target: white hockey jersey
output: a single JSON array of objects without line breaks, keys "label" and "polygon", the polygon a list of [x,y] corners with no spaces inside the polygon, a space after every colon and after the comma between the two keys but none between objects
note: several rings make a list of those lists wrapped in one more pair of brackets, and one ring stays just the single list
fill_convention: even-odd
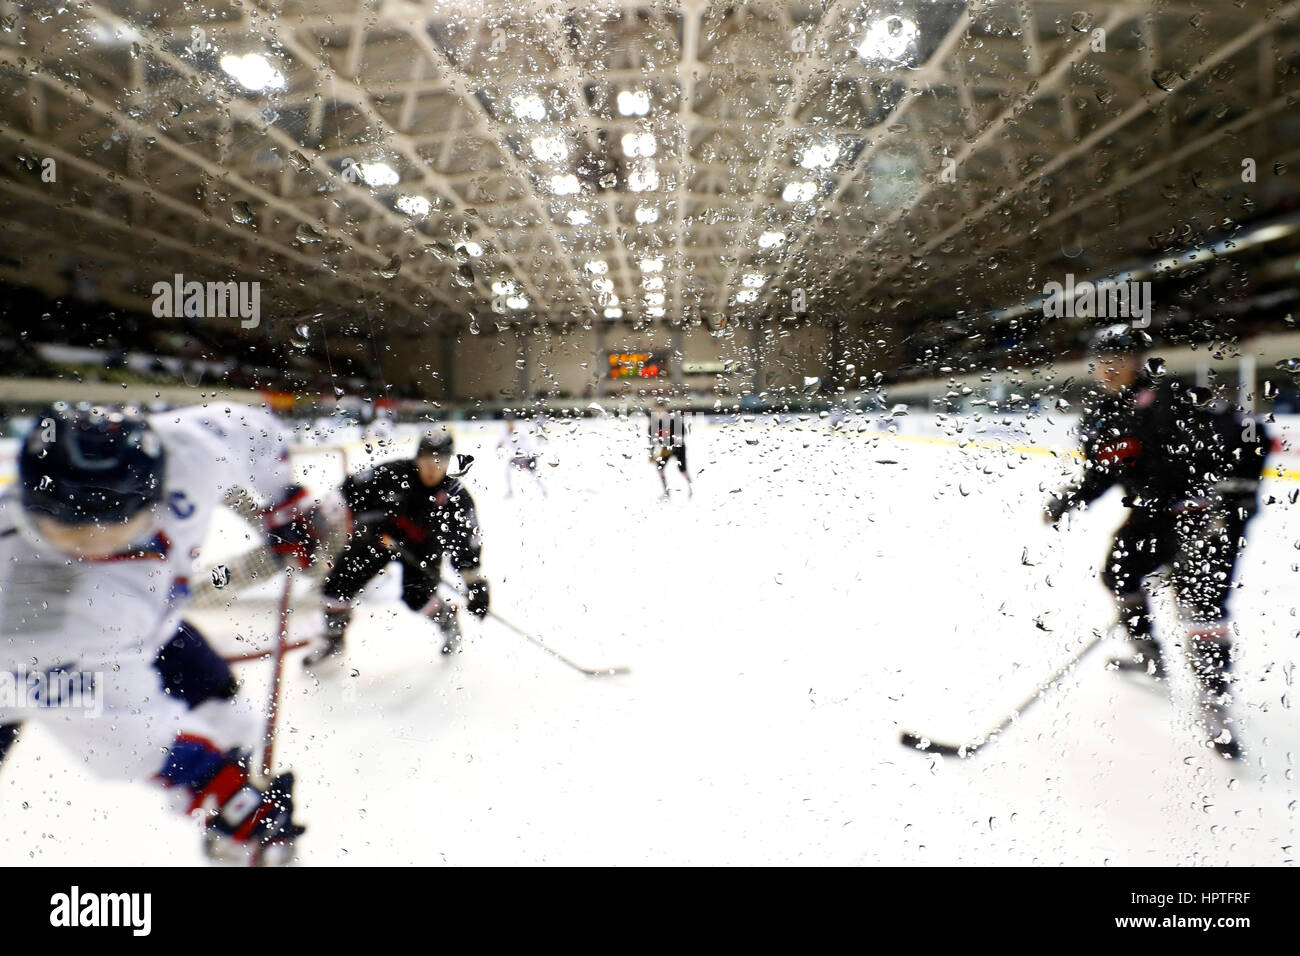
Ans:
[{"label": "white hockey jersey", "polygon": [[[14,487],[0,501],[0,722],[45,717],[60,723],[83,721],[87,726],[71,728],[83,742],[97,740],[95,722],[55,705],[44,714],[29,690],[51,672],[97,675],[98,706],[118,723],[146,766],[161,759],[161,751],[148,749],[170,741],[184,706],[165,697],[152,663],[160,648],[174,635],[181,620],[196,557],[217,511],[230,492],[243,489],[263,507],[279,502],[294,481],[283,430],[277,420],[266,411],[242,405],[213,403],[149,416],[166,454],[163,497],[156,509],[158,520],[143,540],[120,555],[100,560],[79,560],[38,546],[21,533],[18,523],[19,493]],[[140,733],[139,719],[169,727]]]}]

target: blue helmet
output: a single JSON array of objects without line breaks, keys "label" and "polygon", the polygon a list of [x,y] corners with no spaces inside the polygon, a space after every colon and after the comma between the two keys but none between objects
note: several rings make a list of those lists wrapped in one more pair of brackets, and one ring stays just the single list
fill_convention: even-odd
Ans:
[{"label": "blue helmet", "polygon": [[162,497],[166,456],[160,440],[143,417],[133,412],[57,404],[40,415],[24,442],[19,461],[22,506],[29,512],[47,516],[64,525],[125,522]]}]

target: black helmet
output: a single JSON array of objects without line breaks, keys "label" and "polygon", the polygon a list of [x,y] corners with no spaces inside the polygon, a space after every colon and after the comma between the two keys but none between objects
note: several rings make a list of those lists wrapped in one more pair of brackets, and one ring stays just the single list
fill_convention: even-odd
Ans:
[{"label": "black helmet", "polygon": [[1132,328],[1125,324],[1115,324],[1095,331],[1089,342],[1088,355],[1135,354],[1142,347]]},{"label": "black helmet", "polygon": [[416,453],[416,457],[431,456],[445,456],[451,453],[453,446],[452,436],[448,430],[440,425],[430,429],[421,437]]},{"label": "black helmet", "polygon": [[144,417],[134,412],[58,404],[40,415],[24,442],[19,461],[22,506],[28,511],[49,516],[61,524],[80,525],[95,522],[120,523],[128,520],[162,497],[166,456],[160,440]]}]

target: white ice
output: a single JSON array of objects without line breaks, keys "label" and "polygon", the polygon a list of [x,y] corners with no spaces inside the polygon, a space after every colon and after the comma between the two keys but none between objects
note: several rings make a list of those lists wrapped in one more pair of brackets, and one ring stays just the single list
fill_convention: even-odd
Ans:
[{"label": "white ice", "polygon": [[[1043,492],[1073,467],[1069,457],[957,444],[910,418],[896,437],[871,424],[835,433],[823,421],[696,424],[690,443],[695,498],[670,468],[671,502],[660,502],[640,418],[551,424],[540,471],[549,499],[519,475],[514,498],[504,498],[503,465],[494,453],[500,425],[458,427],[459,449],[478,456],[467,479],[481,510],[494,609],[586,665],[629,665],[629,676],[593,680],[574,673],[495,623],[466,622],[465,652],[443,660],[431,627],[400,605],[392,573],[367,592],[351,633],[346,666],[317,682],[288,660],[277,759],[297,772],[302,864],[1286,864],[1295,858],[1295,586],[1300,517],[1285,498],[1296,485],[1276,479],[1265,490],[1278,498],[1253,523],[1233,608],[1240,629],[1237,712],[1247,759],[1230,764],[1202,747],[1190,718],[1191,677],[1175,666],[1171,698],[1104,669],[1104,647],[973,759],[937,758],[899,746],[901,729],[957,740],[993,725],[1114,615],[1096,572],[1122,510],[1114,494],[1058,532],[1039,520]],[[39,730],[24,736],[0,772],[0,864],[199,864],[198,831],[149,786],[96,782]],[[266,694],[268,663],[241,664],[250,694]],[[303,615],[295,634],[317,627]]]}]

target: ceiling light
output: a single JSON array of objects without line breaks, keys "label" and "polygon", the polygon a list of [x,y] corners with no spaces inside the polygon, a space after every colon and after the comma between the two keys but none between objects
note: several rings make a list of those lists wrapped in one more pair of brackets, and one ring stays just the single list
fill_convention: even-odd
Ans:
[{"label": "ceiling light", "polygon": [[373,187],[395,185],[401,180],[395,169],[386,163],[379,162],[377,163],[357,163],[351,166],[366,184]]},{"label": "ceiling light", "polygon": [[817,194],[817,184],[807,181],[797,181],[786,184],[781,197],[786,201],[792,203],[811,201]]},{"label": "ceiling light", "polygon": [[589,224],[591,220],[590,214],[584,210],[575,210],[568,211],[567,220],[571,225],[580,226]]},{"label": "ceiling light", "polygon": [[402,195],[396,201],[397,208],[408,215],[417,218],[427,215],[431,207],[429,200],[422,196]]},{"label": "ceiling light", "polygon": [[546,114],[545,104],[539,96],[531,94],[512,96],[510,101],[512,111],[516,118],[539,121],[545,118]]},{"label": "ceiling light", "polygon": [[600,293],[609,293],[613,291],[614,287],[612,280],[604,277],[598,277],[592,280],[592,288]]},{"label": "ceiling light", "polygon": [[613,319],[621,318],[624,314],[622,308],[612,307],[604,310],[604,315],[606,318]]},{"label": "ceiling light", "polygon": [[534,137],[531,142],[531,147],[536,158],[543,162],[560,162],[568,156],[568,146],[561,134],[548,137]]},{"label": "ceiling light", "polygon": [[641,259],[639,262],[639,267],[643,272],[650,273],[655,273],[662,272],[664,261],[662,257]]},{"label": "ceiling light", "polygon": [[800,160],[800,166],[806,169],[827,168],[833,166],[840,156],[840,148],[837,143],[829,142],[810,146],[803,151]]},{"label": "ceiling light", "polygon": [[742,286],[753,289],[761,288],[767,279],[766,275],[759,273],[747,273],[742,278]]},{"label": "ceiling light", "polygon": [[555,175],[550,179],[551,190],[558,195],[570,195],[579,192],[579,182],[576,176],[572,174]]},{"label": "ceiling light", "polygon": [[516,295],[507,298],[506,303],[509,308],[515,310],[522,310],[528,307],[529,301],[526,297]]},{"label": "ceiling light", "polygon": [[479,257],[483,255],[483,249],[481,245],[474,241],[470,240],[455,243],[455,248],[460,251],[463,251],[468,257],[475,258]]},{"label": "ceiling light", "polygon": [[645,290],[650,291],[662,290],[664,287],[664,279],[660,276],[649,276],[643,279],[642,285]]},{"label": "ceiling light", "polygon": [[629,174],[628,185],[629,189],[634,192],[652,191],[658,188],[659,182],[659,174],[653,165],[646,163],[635,169]]},{"label": "ceiling light", "polygon": [[652,318],[662,318],[666,313],[665,308],[655,307],[646,309],[647,315]]},{"label": "ceiling light", "polygon": [[620,91],[617,97],[617,106],[621,115],[628,116],[643,116],[648,113],[650,105],[649,94],[643,90],[635,90],[633,91]]},{"label": "ceiling light", "polygon": [[273,89],[283,90],[286,86],[284,75],[273,67],[265,56],[255,53],[250,53],[242,56],[237,56],[229,54],[222,56],[219,62],[222,69],[248,91],[258,91]]},{"label": "ceiling light", "polygon": [[786,238],[784,233],[777,231],[766,231],[759,236],[758,245],[762,248],[772,248],[783,243]]},{"label": "ceiling light", "polygon": [[659,210],[655,207],[647,205],[642,205],[637,208],[635,212],[635,217],[638,223],[645,224],[650,224],[658,221],[659,217]]},{"label": "ceiling light", "polygon": [[746,289],[737,293],[736,298],[737,301],[743,303],[749,303],[755,301],[758,295],[757,290],[751,289]]},{"label": "ceiling light", "polygon": [[865,60],[880,60],[897,61],[904,57],[909,47],[917,38],[918,30],[916,23],[909,19],[898,16],[887,16],[868,25],[864,37],[856,48],[858,55]]},{"label": "ceiling light", "polygon": [[650,157],[656,154],[656,141],[654,135],[648,132],[629,132],[622,136],[621,143],[624,154],[629,157]]},{"label": "ceiling light", "polygon": [[493,282],[491,289],[495,295],[513,295],[517,290],[517,285],[513,280],[507,279],[504,279]]},{"label": "ceiling light", "polygon": [[595,275],[604,275],[608,273],[609,267],[607,262],[602,259],[594,259],[587,262],[584,268],[589,272]]},{"label": "ceiling light", "polygon": [[647,305],[654,306],[662,306],[665,301],[665,295],[661,292],[651,292],[645,294],[644,299]]}]

